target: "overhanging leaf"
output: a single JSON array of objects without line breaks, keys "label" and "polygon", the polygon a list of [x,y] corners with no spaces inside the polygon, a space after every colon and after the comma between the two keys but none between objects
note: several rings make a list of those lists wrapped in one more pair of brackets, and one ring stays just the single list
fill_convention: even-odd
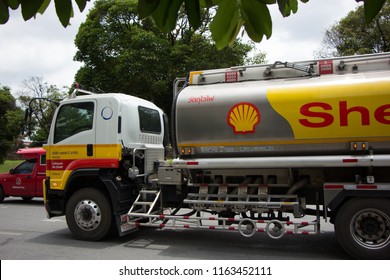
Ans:
[{"label": "overhanging leaf", "polygon": [[179,9],[183,1],[184,0],[160,0],[158,6],[155,10],[152,15],[154,20],[156,24],[162,31],[166,33],[169,32],[175,28]]},{"label": "overhanging leaf", "polygon": [[272,22],[270,14],[267,5],[256,0],[242,0],[241,3],[241,13],[244,23],[245,29],[251,39],[256,42],[260,42],[265,34],[268,39],[272,34]]},{"label": "overhanging leaf", "polygon": [[277,0],[278,6],[279,6],[279,10],[283,16],[284,17],[289,17],[292,11],[294,14],[298,11],[298,0]]},{"label": "overhanging leaf", "polygon": [[379,12],[383,6],[386,0],[371,0],[367,1],[368,0],[364,1],[364,5],[365,19],[367,24],[370,23]]},{"label": "overhanging leaf", "polygon": [[[19,0],[8,0],[8,4],[10,8],[14,10],[18,8],[20,4]],[[0,0],[3,1],[7,2],[7,0]]]},{"label": "overhanging leaf", "polygon": [[298,0],[289,0],[287,4],[291,11],[295,14],[298,10]]},{"label": "overhanging leaf", "polygon": [[190,25],[195,29],[197,29],[201,24],[200,5],[199,1],[189,0],[185,0],[185,6],[187,13]]},{"label": "overhanging leaf", "polygon": [[4,1],[5,0],[0,0],[0,24],[5,24],[9,19],[9,12],[8,7]]},{"label": "overhanging leaf", "polygon": [[29,0],[20,0],[22,13],[23,19],[26,21],[30,19],[37,14],[38,11],[42,5],[44,0],[37,0],[33,1]]},{"label": "overhanging leaf", "polygon": [[[235,37],[238,33],[242,23],[239,19],[239,12],[237,8],[237,2],[232,0],[222,0],[218,6],[217,12],[213,20],[210,24],[210,31],[218,49],[221,49],[229,44]],[[234,38],[231,37],[234,35]]]},{"label": "overhanging leaf", "polygon": [[41,15],[42,14],[45,12],[51,1],[52,0],[44,0],[44,1],[38,11]]},{"label": "overhanging leaf", "polygon": [[283,17],[285,17],[289,15],[289,12],[287,8],[286,10],[287,5],[287,1],[289,0],[277,0],[279,10],[281,13]]},{"label": "overhanging leaf", "polygon": [[139,0],[137,8],[138,8],[138,13],[141,19],[143,19],[149,16],[154,12],[158,5],[160,1],[158,0]]},{"label": "overhanging leaf", "polygon": [[69,21],[72,14],[73,13],[72,2],[71,0],[54,0],[55,4],[56,12],[59,19],[61,23],[64,27],[67,27],[69,25]]},{"label": "overhanging leaf", "polygon": [[[235,41],[238,34],[243,24],[244,23],[242,19],[239,18],[236,25],[232,30],[230,36],[228,37],[229,41],[228,40],[228,45],[232,45]],[[223,46],[219,48],[221,49],[225,46]]]},{"label": "overhanging leaf", "polygon": [[260,2],[266,4],[275,4],[276,2],[276,0],[257,0]]},{"label": "overhanging leaf", "polygon": [[81,12],[85,9],[87,1],[90,1],[88,0],[75,0],[79,8],[80,12]]},{"label": "overhanging leaf", "polygon": [[[202,7],[209,8],[219,5],[220,2],[224,0],[199,0],[200,6]],[[195,1],[197,0],[193,0]]]}]

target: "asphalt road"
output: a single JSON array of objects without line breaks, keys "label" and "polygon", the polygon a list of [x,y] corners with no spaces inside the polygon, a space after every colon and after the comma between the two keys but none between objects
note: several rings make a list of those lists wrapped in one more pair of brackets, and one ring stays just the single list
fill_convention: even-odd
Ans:
[{"label": "asphalt road", "polygon": [[75,240],[68,229],[64,217],[47,219],[42,199],[36,199],[26,202],[18,198],[7,198],[0,205],[0,260],[141,260],[272,260],[331,260],[350,259],[339,246],[335,237],[332,226],[328,224],[321,229],[321,234],[305,236],[301,235],[285,235],[282,239],[276,240],[271,239],[264,233],[259,233],[250,238],[242,237],[238,232],[229,232],[194,230],[161,230],[153,228],[144,228],[137,232],[124,237],[112,238],[98,242],[90,242]]}]

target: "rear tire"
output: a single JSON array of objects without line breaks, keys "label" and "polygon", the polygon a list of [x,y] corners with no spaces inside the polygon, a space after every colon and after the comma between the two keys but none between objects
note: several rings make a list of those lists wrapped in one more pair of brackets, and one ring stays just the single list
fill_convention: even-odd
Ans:
[{"label": "rear tire", "polygon": [[92,241],[96,241],[105,237],[110,230],[112,224],[113,218],[111,207],[105,195],[101,191],[91,188],[85,188],[74,193],[69,200],[66,207],[66,219],[68,227],[77,239]]},{"label": "rear tire", "polygon": [[336,236],[340,244],[344,249],[348,253],[353,257],[359,259],[388,259],[390,255],[390,200],[377,198],[354,198],[345,203],[338,212],[335,222],[335,230]]}]

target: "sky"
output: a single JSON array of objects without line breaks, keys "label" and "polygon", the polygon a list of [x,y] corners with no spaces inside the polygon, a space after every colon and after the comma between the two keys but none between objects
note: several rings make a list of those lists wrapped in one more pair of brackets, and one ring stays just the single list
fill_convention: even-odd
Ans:
[{"label": "sky", "polygon": [[[88,10],[94,5],[90,2],[82,14],[75,6],[75,14],[71,21],[71,25],[66,28],[62,27],[56,15],[53,0],[52,2],[43,15],[39,15],[34,19],[25,22],[21,15],[20,9],[11,12],[9,21],[4,25],[0,25],[0,85],[10,87],[13,94],[22,90],[24,86],[23,82],[31,77],[40,77],[50,85],[55,85],[59,88],[73,84],[75,74],[82,64],[73,60],[76,50],[74,39],[81,23],[85,20]],[[312,0],[304,4],[300,2],[298,12],[284,19],[279,12],[276,5],[271,5],[270,9],[273,22],[273,33],[270,39],[264,39],[260,44],[256,44],[257,49],[266,52],[268,62],[272,63],[276,61],[286,61],[290,62],[310,59],[314,58],[314,52],[320,48],[325,31],[359,5],[353,0]]]}]

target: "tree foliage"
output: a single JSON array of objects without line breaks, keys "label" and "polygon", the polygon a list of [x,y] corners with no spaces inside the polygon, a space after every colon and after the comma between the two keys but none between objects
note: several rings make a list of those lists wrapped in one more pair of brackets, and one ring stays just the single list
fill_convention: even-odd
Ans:
[{"label": "tree foliage", "polygon": [[[9,9],[15,10],[20,8],[24,20],[26,21],[34,17],[38,14],[42,14],[45,12],[51,1],[52,0],[0,0],[0,24],[5,24],[9,19]],[[61,24],[65,27],[69,25],[70,18],[73,17],[73,0],[54,0],[56,12]],[[81,13],[85,9],[86,5],[90,0],[74,0]]]},{"label": "tree foliage", "polygon": [[[78,50],[74,58],[85,65],[77,72],[75,80],[83,86],[94,91],[121,92],[144,98],[152,101],[169,113],[172,99],[172,82],[178,77],[183,77],[193,70],[228,67],[235,65],[243,64],[246,56],[252,47],[238,42],[231,47],[218,51],[210,39],[206,35],[208,31],[205,25],[197,32],[191,27],[187,16],[181,12],[178,17],[179,28],[167,33],[161,32],[149,17],[141,21],[137,12],[137,1],[127,0],[120,1],[96,1],[94,8],[90,10],[86,20],[80,27],[75,39],[75,43]],[[209,11],[201,11],[205,22],[212,19]]]},{"label": "tree foliage", "polygon": [[23,119],[23,111],[19,109],[16,105],[15,99],[12,95],[9,87],[3,86],[0,85],[0,164],[2,164],[8,151],[10,151],[14,144],[16,139],[19,135],[21,131]]},{"label": "tree foliage", "polygon": [[[213,6],[217,10],[215,18],[210,24],[210,29],[218,49],[221,49],[228,45],[233,43],[242,27],[243,27],[251,39],[256,42],[260,42],[264,37],[269,38],[272,33],[272,20],[267,6],[277,4],[282,15],[286,17],[298,11],[298,0],[139,0],[138,7],[139,14],[141,18],[152,17],[159,28],[166,33],[176,29],[179,12],[184,9],[191,25],[195,29],[199,28],[202,23],[202,11]],[[17,9],[21,7],[23,18],[27,20],[33,17],[38,13],[44,13],[51,0],[0,0],[0,24],[6,23],[9,18],[9,9]],[[69,20],[73,15],[73,1],[77,5],[81,13],[89,0],[54,0],[56,12],[61,23],[65,28],[69,24]],[[378,13],[381,9],[386,0],[348,0],[359,2],[364,1],[364,7],[366,22],[370,22]],[[310,0],[300,0],[300,2],[306,3]]]},{"label": "tree foliage", "polygon": [[53,85],[49,85],[40,77],[31,77],[24,81],[24,89],[18,98],[23,107],[31,109],[31,118],[25,130],[27,130],[33,146],[40,146],[44,143],[46,143],[48,135],[49,135],[50,127],[54,112],[56,108],[56,104],[47,100],[59,101],[65,97],[66,93]]},{"label": "tree foliage", "polygon": [[322,45],[322,48],[317,55],[321,57],[338,56],[342,56],[360,54],[386,52],[390,51],[390,0],[387,0],[381,11],[374,17],[370,24],[366,25],[364,12],[362,6],[351,12],[345,17],[328,29],[325,34]]}]

